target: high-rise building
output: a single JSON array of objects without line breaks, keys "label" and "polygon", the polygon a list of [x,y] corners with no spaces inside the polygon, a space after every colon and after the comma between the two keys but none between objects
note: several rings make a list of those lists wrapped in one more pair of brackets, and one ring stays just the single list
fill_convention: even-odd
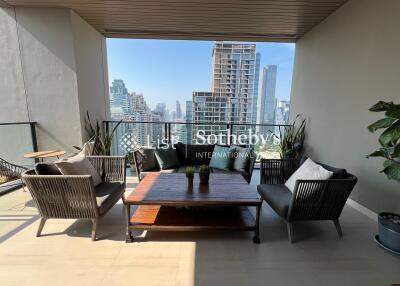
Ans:
[{"label": "high-rise building", "polygon": [[[257,107],[260,55],[256,50],[256,44],[235,43],[227,42],[215,42],[212,54],[212,77],[211,92],[193,92],[193,122],[198,123],[210,123],[210,125],[205,124],[193,126],[193,138],[195,137],[198,130],[204,130],[206,135],[219,133],[226,129],[226,123],[233,123],[254,124],[257,120]],[[234,128],[232,133],[237,135],[246,131],[249,127],[245,125],[241,125]]]},{"label": "high-rise building", "polygon": [[229,122],[230,110],[229,106],[230,98],[226,94],[220,95],[216,94],[212,92],[193,92],[192,111],[192,116],[193,122],[198,124],[193,125],[192,133],[192,137],[195,141],[196,137],[199,130],[204,131],[203,135],[207,136],[213,134],[218,134],[221,132],[226,132],[226,123]]},{"label": "high-rise building", "polygon": [[161,115],[162,120],[166,121],[167,114],[166,105],[165,103],[157,103],[156,106],[155,112]]},{"label": "high-rise building", "polygon": [[175,112],[176,116],[176,119],[182,119],[182,112],[180,103],[177,99],[176,104],[176,114]]},{"label": "high-rise building", "polygon": [[[258,118],[257,123],[262,124],[268,124],[272,125],[275,124],[275,116],[277,101],[275,94],[276,89],[277,71],[277,65],[269,65],[263,68],[262,73],[261,85],[260,92],[260,104]],[[265,134],[269,130],[273,131],[273,127],[264,127],[259,128],[259,132]]]},{"label": "high-rise building", "polygon": [[[186,113],[185,119],[186,123],[193,123],[193,101],[186,101],[186,108],[185,115]],[[192,124],[186,124],[186,137],[184,138],[186,143],[188,144],[192,143],[193,133],[193,128]]]},{"label": "high-rise building", "polygon": [[256,123],[257,115],[257,104],[258,86],[260,59],[260,54],[256,52],[256,44],[220,42],[215,42],[212,54],[212,87],[213,97],[227,98],[227,122],[232,123]]},{"label": "high-rise building", "polygon": [[121,114],[128,114],[129,110],[128,91],[123,80],[119,79],[114,79],[111,86],[110,87],[110,102],[111,116],[112,118],[121,116]]}]

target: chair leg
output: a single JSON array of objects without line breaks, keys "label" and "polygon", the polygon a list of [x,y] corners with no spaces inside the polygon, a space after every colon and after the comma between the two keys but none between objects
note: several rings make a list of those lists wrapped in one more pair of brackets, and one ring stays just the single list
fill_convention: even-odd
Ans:
[{"label": "chair leg", "polygon": [[96,234],[98,222],[98,219],[92,219],[93,224],[92,229],[91,237],[92,241],[95,241],[96,239]]},{"label": "chair leg", "polygon": [[291,222],[286,222],[287,226],[287,229],[289,240],[292,244],[293,242],[293,227]]},{"label": "chair leg", "polygon": [[125,203],[125,194],[122,194],[121,198],[123,203],[124,205]]},{"label": "chair leg", "polygon": [[337,220],[333,220],[335,227],[339,236],[340,237],[344,236],[343,235],[342,231],[341,226],[338,219]]},{"label": "chair leg", "polygon": [[41,218],[39,226],[37,232],[36,237],[39,237],[40,236],[46,221],[46,218]]}]

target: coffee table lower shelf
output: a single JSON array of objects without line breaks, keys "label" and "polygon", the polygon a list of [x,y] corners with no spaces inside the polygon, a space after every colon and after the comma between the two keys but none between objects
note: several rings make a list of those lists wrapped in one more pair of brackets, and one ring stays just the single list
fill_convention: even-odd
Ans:
[{"label": "coffee table lower shelf", "polygon": [[[256,231],[256,221],[247,207],[199,207],[191,208],[151,205],[142,205],[137,207],[130,219],[127,230],[127,242],[133,241],[133,237],[131,231],[136,230],[159,231],[203,231],[226,230],[251,231]],[[253,240],[256,243],[260,242],[256,234]]]}]

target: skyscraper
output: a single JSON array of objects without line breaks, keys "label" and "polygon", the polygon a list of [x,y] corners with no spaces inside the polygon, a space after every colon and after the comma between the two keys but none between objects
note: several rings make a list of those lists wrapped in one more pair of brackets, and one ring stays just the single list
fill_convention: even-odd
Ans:
[{"label": "skyscraper", "polygon": [[[273,125],[275,122],[275,114],[276,110],[277,100],[275,96],[276,85],[277,73],[277,65],[269,65],[263,68],[262,73],[261,85],[260,92],[260,105],[258,117],[258,123],[263,124],[269,124]],[[263,127],[259,130],[262,134],[272,129],[268,127]]]},{"label": "skyscraper", "polygon": [[176,103],[176,114],[175,112],[176,116],[176,119],[182,119],[182,113],[181,106],[179,100],[177,100]]},{"label": "skyscraper", "polygon": [[120,117],[124,115],[129,113],[128,91],[125,85],[123,80],[119,79],[114,79],[111,86],[110,87],[110,105],[111,115],[113,118],[116,117]]},{"label": "skyscraper", "polygon": [[156,106],[155,112],[161,115],[161,119],[165,121],[166,121],[166,104],[164,103],[157,103]]},{"label": "skyscraper", "polygon": [[203,135],[207,136],[213,134],[217,134],[226,131],[226,124],[229,120],[229,108],[228,106],[230,98],[226,95],[218,95],[212,92],[193,92],[192,111],[192,117],[194,123],[201,123],[193,125],[192,133],[193,139],[196,139],[196,136],[199,130],[204,131]]},{"label": "skyscraper", "polygon": [[[186,118],[186,123],[192,123],[193,121],[193,101],[186,101],[186,108],[185,115],[186,113],[185,120]],[[192,143],[193,130],[193,126],[190,124],[186,124],[186,135],[185,142],[188,144]]]},{"label": "skyscraper", "polygon": [[256,44],[235,43],[219,42],[215,42],[212,54],[212,91],[215,97],[222,97],[227,98],[227,118],[229,123],[256,123],[257,111],[258,80],[259,76],[260,54],[256,52]]},{"label": "skyscraper", "polygon": [[[212,77],[211,92],[193,92],[193,122],[212,123],[193,127],[193,136],[195,136],[198,129],[204,130],[206,134],[214,134],[226,129],[225,123],[237,123],[254,124],[257,120],[257,107],[258,85],[260,58],[260,54],[256,52],[256,44],[221,42],[215,42],[212,54]],[[236,126],[233,131],[236,135],[245,131],[250,127],[246,126]]]}]

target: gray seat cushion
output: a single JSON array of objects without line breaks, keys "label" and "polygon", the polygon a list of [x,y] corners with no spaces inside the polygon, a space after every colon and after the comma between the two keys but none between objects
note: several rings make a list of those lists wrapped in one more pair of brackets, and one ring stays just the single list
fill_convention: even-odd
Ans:
[{"label": "gray seat cushion", "polygon": [[282,185],[269,185],[263,184],[257,186],[257,190],[260,195],[271,207],[277,214],[284,218],[286,218],[291,200],[292,194],[286,186]]},{"label": "gray seat cushion", "polygon": [[121,197],[125,190],[125,184],[118,182],[102,182],[102,183],[98,185],[95,189],[96,199],[100,214],[105,214]]}]

